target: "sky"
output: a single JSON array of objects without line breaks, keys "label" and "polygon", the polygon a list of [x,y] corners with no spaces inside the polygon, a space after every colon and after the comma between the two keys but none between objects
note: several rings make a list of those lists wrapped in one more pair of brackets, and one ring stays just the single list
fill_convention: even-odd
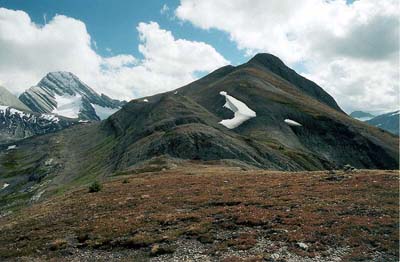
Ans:
[{"label": "sky", "polygon": [[17,95],[38,82],[49,71],[70,71],[98,92],[115,98],[128,100],[174,89],[186,84],[222,66],[229,64],[238,65],[247,61],[258,52],[265,52],[274,54],[299,73],[317,83],[333,96],[345,111],[362,110],[372,112],[393,111],[399,109],[399,19],[400,9],[398,0],[359,0],[355,1],[335,0],[304,0],[300,1],[284,0],[158,0],[142,1],[120,0],[0,0],[0,83]]}]

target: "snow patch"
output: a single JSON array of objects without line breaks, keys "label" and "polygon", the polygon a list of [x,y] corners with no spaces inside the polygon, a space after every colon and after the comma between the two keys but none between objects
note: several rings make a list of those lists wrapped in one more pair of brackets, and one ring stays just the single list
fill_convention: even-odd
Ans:
[{"label": "snow patch", "polygon": [[106,119],[111,115],[113,114],[121,108],[113,108],[105,107],[95,104],[91,104],[94,109],[97,116],[102,120]]},{"label": "snow patch", "polygon": [[17,148],[17,146],[15,145],[11,145],[9,146],[8,146],[7,150],[13,150]]},{"label": "snow patch", "polygon": [[2,190],[8,187],[9,185],[10,184],[4,183],[2,188],[0,189]]},{"label": "snow patch", "polygon": [[41,118],[51,122],[57,123],[59,122],[59,118],[57,116],[48,114],[43,114],[42,113]]},{"label": "snow patch", "polygon": [[400,110],[398,111],[397,111],[391,114],[390,116],[400,115]]},{"label": "snow patch", "polygon": [[150,101],[147,99],[143,99],[143,102],[147,102],[146,103]]},{"label": "snow patch", "polygon": [[373,118],[374,117],[361,117],[357,118],[359,117],[354,118],[360,121],[367,121]]},{"label": "snow patch", "polygon": [[289,119],[285,119],[284,122],[290,126],[302,126],[301,124],[293,120]]},{"label": "snow patch", "polygon": [[66,117],[71,118],[78,118],[79,116],[80,111],[82,107],[82,97],[79,95],[73,96],[65,95],[63,96],[55,95],[55,101],[56,99],[57,106],[52,112],[52,113]]},{"label": "snow patch", "polygon": [[254,117],[256,117],[256,112],[255,112],[249,108],[246,104],[239,100],[229,95],[225,91],[221,91],[219,95],[225,96],[226,100],[224,107],[227,108],[233,112],[234,112],[234,117],[231,119],[226,119],[219,122],[221,124],[230,129],[236,128],[244,122]]}]

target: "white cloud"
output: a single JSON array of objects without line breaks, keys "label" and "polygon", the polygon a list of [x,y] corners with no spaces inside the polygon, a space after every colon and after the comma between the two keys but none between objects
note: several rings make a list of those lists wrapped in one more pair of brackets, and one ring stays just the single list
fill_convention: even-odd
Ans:
[{"label": "white cloud", "polygon": [[[182,0],[175,12],[179,19],[190,22],[196,26],[205,29],[215,28],[227,32],[232,40],[249,55],[259,52],[270,52],[280,57],[287,63],[292,66],[297,63],[304,63],[308,71],[307,76],[315,80],[333,94],[340,104],[346,110],[360,109],[369,110],[371,105],[384,110],[390,110],[398,107],[399,81],[399,20],[398,15],[400,11],[398,0],[368,0],[356,1],[352,4],[346,4],[346,0],[304,0],[300,1],[284,0],[254,0],[250,3],[245,0]],[[344,70],[345,74],[339,75]]]},{"label": "white cloud", "polygon": [[194,80],[196,72],[213,70],[228,63],[213,47],[204,43],[179,39],[175,39],[169,31],[162,30],[156,22],[140,23],[137,28],[141,42],[139,49],[145,59],[139,60],[128,54],[122,54],[109,57],[101,57],[92,47],[92,41],[84,23],[78,20],[61,15],[57,15],[45,25],[41,26],[33,23],[26,12],[0,8],[0,83],[17,94],[34,85],[47,73],[51,71],[68,71],[72,72],[97,91],[105,93],[115,98],[126,99],[152,94],[173,89]]}]

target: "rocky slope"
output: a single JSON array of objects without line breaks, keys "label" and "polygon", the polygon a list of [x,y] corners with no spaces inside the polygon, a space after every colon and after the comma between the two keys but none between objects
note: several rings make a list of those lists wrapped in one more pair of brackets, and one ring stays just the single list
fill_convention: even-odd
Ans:
[{"label": "rocky slope", "polygon": [[0,87],[0,144],[5,144],[33,136],[57,131],[77,123],[77,121],[49,114],[34,113],[14,95],[10,93],[7,89]]},{"label": "rocky slope", "polygon": [[78,123],[79,122],[73,120],[64,118],[49,114],[40,114],[29,112],[22,111],[9,107],[0,106],[0,144],[5,144],[10,143],[33,136],[45,134],[55,132]]},{"label": "rocky slope", "polygon": [[20,95],[20,100],[28,106],[33,112],[42,113],[53,113],[70,118],[78,118],[84,120],[99,120],[104,119],[119,109],[125,103],[120,101],[112,99],[103,94],[99,95],[95,91],[85,84],[77,77],[71,73],[67,72],[51,72],[46,75],[36,86],[32,87]]},{"label": "rocky slope", "polygon": [[400,112],[398,109],[397,111],[391,112],[377,116],[365,122],[367,122],[367,123],[394,134],[399,135],[399,127],[400,123],[399,122],[400,116]]}]

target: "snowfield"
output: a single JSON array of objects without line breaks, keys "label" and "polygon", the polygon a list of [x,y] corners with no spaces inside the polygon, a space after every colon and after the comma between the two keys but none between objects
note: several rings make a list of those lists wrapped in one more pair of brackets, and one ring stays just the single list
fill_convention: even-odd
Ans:
[{"label": "snowfield", "polygon": [[254,117],[256,117],[256,112],[255,112],[249,108],[246,104],[239,100],[229,95],[225,91],[221,91],[219,95],[225,96],[226,100],[226,102],[223,106],[227,108],[234,112],[234,117],[231,119],[226,119],[219,122],[221,124],[230,129],[236,128],[244,122]]},{"label": "snowfield", "polygon": [[59,122],[59,118],[57,116],[48,114],[42,114],[41,117],[42,118],[49,121],[57,123]]},{"label": "snowfield", "polygon": [[290,126],[302,126],[301,124],[293,120],[289,119],[285,119],[284,122]]},{"label": "snowfield", "polygon": [[57,107],[51,113],[70,118],[78,118],[82,107],[82,97],[79,95],[73,96],[65,95],[63,96],[55,95],[55,99],[57,104]]},{"label": "snowfield", "polygon": [[113,114],[121,108],[115,108],[103,107],[99,105],[95,104],[91,104],[91,105],[95,110],[96,115],[102,120],[106,119],[107,118],[111,115]]}]

